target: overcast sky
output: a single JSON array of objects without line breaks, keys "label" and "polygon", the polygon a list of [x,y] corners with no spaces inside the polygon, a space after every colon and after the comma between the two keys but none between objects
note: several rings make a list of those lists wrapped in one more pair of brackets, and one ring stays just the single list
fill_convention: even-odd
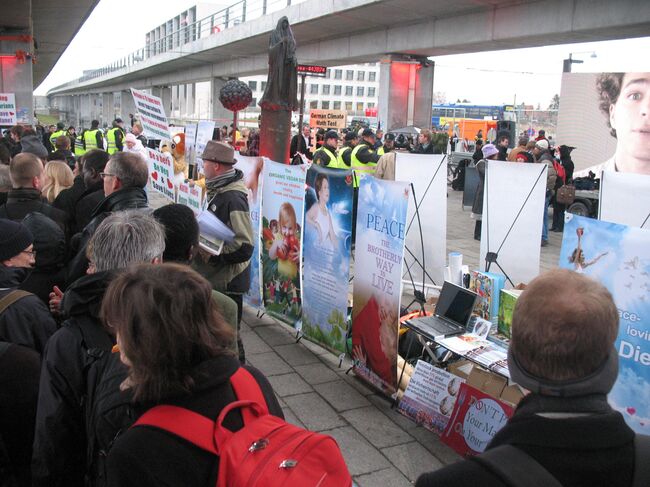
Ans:
[{"label": "overcast sky", "polygon": [[[469,54],[435,57],[436,64],[434,91],[444,93],[449,103],[463,98],[477,104],[499,104],[520,102],[547,107],[553,95],[560,92],[562,61],[571,53],[590,51],[582,54],[574,54],[573,58],[584,59],[584,64],[573,64],[573,72],[629,71],[650,71],[650,37],[632,39]],[[196,4],[197,0],[101,0],[45,80],[34,93],[42,96],[51,88],[81,76],[83,70],[97,68],[116,60],[144,46],[146,33],[186,9]],[[226,5],[234,1],[202,3],[220,3]],[[597,57],[589,56],[592,50]],[[92,56],[86,55],[90,49]]]}]

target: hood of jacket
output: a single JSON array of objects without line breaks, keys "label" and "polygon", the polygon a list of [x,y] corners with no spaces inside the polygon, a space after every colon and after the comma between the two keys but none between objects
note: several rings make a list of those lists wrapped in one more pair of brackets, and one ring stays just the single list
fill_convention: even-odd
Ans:
[{"label": "hood of jacket", "polygon": [[147,208],[148,206],[148,202],[146,193],[143,188],[133,187],[126,188],[123,188],[107,196],[93,211],[92,216],[94,217],[102,213],[132,209]]},{"label": "hood of jacket", "polygon": [[29,201],[38,201],[43,202],[45,201],[40,191],[34,188],[16,188],[9,191],[7,197],[7,203],[15,203]]},{"label": "hood of jacket", "polygon": [[7,267],[1,264],[0,265],[0,289],[8,289],[16,288],[29,277],[32,271],[32,268],[14,267]]},{"label": "hood of jacket", "polygon": [[63,266],[65,262],[66,252],[66,246],[65,235],[62,229],[49,217],[40,213],[32,212],[27,215],[22,222],[31,232],[34,238],[33,242],[34,250],[36,253],[35,259],[36,261],[35,268],[39,270],[53,269],[57,269]]},{"label": "hood of jacket", "polygon": [[73,282],[66,290],[64,296],[61,306],[66,316],[89,315],[98,320],[101,305],[105,292],[114,274],[112,271],[103,271],[82,277]]}]

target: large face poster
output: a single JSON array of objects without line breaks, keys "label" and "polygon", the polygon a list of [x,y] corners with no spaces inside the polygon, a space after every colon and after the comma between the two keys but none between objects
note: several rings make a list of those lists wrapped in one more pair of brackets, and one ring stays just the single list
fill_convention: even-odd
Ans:
[{"label": "large face poster", "polygon": [[390,395],[394,393],[397,385],[397,342],[401,288],[401,281],[408,203],[411,196],[410,187],[407,183],[381,180],[374,178],[363,178],[359,186],[356,231],[355,270],[353,300],[353,319],[352,338],[355,373]]},{"label": "large face poster", "polygon": [[571,154],[576,170],[575,176],[586,175],[590,169],[598,178],[602,170],[607,170],[650,175],[650,132],[648,128],[647,113],[648,99],[650,95],[650,72],[630,73],[564,73],[562,77],[557,133],[557,139],[562,144],[577,147]]},{"label": "large face poster", "polygon": [[619,354],[619,374],[618,379],[608,397],[611,405],[624,416],[628,425],[638,433],[650,435],[650,342],[648,338],[650,332],[650,231],[581,217],[569,214],[565,223],[563,243],[560,256],[560,266],[586,274],[602,283],[611,292],[619,312],[619,333],[615,346]]},{"label": "large face poster", "polygon": [[303,240],[303,303],[302,330],[305,335],[333,350],[344,352],[347,329],[348,288],[351,247],[352,207],[353,196],[351,171],[332,170],[313,164],[307,173],[307,187],[305,197],[305,210]]},{"label": "large face poster", "polygon": [[303,213],[305,180],[307,168],[303,165],[291,166],[264,159],[263,180],[261,247],[262,278],[265,308],[268,313],[294,326],[301,316],[301,278],[300,274],[302,219]]},{"label": "large face poster", "polygon": [[247,189],[250,214],[253,233],[254,249],[250,264],[250,270],[251,286],[248,292],[244,296],[244,301],[249,305],[256,308],[262,308],[262,297],[260,267],[260,229],[261,225],[260,212],[263,158],[259,157],[252,157],[242,156],[235,151],[236,167],[244,173],[244,182]]},{"label": "large face poster", "polygon": [[650,175],[643,175],[628,173],[622,173],[610,171],[603,171],[601,178],[599,201],[599,219],[605,221],[641,228],[650,229]]}]

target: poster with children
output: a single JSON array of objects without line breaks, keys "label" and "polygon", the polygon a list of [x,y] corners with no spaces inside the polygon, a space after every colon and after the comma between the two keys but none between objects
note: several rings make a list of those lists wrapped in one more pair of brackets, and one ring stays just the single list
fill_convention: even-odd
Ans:
[{"label": "poster with children", "polygon": [[351,171],[329,169],[313,164],[307,173],[307,187],[305,193],[305,207],[303,245],[303,302],[302,331],[306,336],[332,350],[344,353],[348,322],[348,295],[351,246],[353,192]]},{"label": "poster with children", "polygon": [[243,156],[235,152],[236,163],[235,168],[243,172],[243,180],[246,187],[253,234],[254,247],[253,254],[250,261],[250,276],[251,284],[248,292],[244,294],[244,300],[248,305],[258,309],[262,307],[262,287],[260,272],[260,228],[261,224],[260,217],[260,202],[262,183],[262,178],[263,158]]},{"label": "poster with children", "polygon": [[302,221],[306,173],[307,169],[305,165],[291,166],[264,159],[263,178],[264,183],[262,201],[262,232],[260,237],[262,278],[265,308],[268,313],[294,326],[301,317],[301,278],[300,274]]},{"label": "poster with children", "polygon": [[650,435],[650,230],[641,229],[587,218],[567,213],[559,266],[582,273],[597,280],[609,290],[618,309],[619,319],[619,329],[615,347],[619,355],[619,370],[618,379],[608,397],[610,404],[623,415],[628,425],[638,434]]},{"label": "poster with children", "polygon": [[356,229],[355,273],[353,299],[352,353],[355,373],[388,394],[395,393],[397,382],[397,354],[402,272],[407,213],[410,194],[410,184],[402,182],[381,180],[374,178],[362,178],[359,189]]}]

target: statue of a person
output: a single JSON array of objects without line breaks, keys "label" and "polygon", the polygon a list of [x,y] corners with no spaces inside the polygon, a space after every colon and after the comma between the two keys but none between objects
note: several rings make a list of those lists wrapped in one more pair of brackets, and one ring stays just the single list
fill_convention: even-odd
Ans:
[{"label": "statue of a person", "polygon": [[271,33],[269,47],[269,70],[266,88],[259,104],[263,109],[272,110],[286,110],[293,111],[298,110],[299,106],[297,99],[297,61],[295,56],[296,46],[295,40],[287,17],[285,16],[279,20],[275,30]]}]

